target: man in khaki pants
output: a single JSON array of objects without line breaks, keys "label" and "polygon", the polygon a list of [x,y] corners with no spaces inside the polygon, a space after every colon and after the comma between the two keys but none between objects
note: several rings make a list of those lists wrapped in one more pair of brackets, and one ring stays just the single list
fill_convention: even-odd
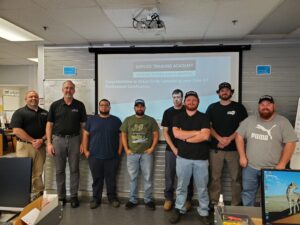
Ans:
[{"label": "man in khaki pants", "polygon": [[47,119],[47,111],[43,109],[38,106],[39,102],[39,97],[36,91],[31,90],[26,93],[25,98],[26,105],[15,112],[12,117],[11,124],[13,131],[17,138],[16,155],[18,157],[31,157],[33,161],[32,174],[32,193],[37,196],[42,195],[44,188],[42,177],[44,162],[45,162],[46,152],[44,141],[46,140],[45,135],[45,131]]}]

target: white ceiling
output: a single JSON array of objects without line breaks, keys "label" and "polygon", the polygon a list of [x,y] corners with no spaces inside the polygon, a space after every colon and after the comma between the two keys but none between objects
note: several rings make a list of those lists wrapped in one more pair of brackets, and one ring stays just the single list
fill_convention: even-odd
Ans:
[{"label": "white ceiling", "polygon": [[[37,46],[42,45],[50,46],[75,45],[95,46],[124,44],[128,45],[145,43],[158,44],[199,43],[203,44],[216,43],[236,43],[240,42],[253,43],[270,41],[285,42],[300,42],[300,0],[167,0],[0,0],[0,17],[5,19],[43,38],[45,42],[10,42],[0,38],[0,65],[18,65],[33,64],[25,58],[37,56]],[[141,32],[132,28],[132,18],[143,7],[158,7],[160,18],[165,23],[166,31],[159,33],[151,31]],[[233,20],[237,21],[234,25]]]}]

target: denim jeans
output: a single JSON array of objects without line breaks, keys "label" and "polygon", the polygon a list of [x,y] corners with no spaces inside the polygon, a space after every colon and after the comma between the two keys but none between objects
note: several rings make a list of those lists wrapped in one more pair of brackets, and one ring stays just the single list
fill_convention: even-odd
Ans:
[{"label": "denim jeans", "polygon": [[247,166],[246,168],[243,168],[242,173],[242,182],[243,190],[241,194],[242,200],[244,206],[254,206],[255,204],[256,198],[256,194],[260,184],[261,179],[261,175],[260,170],[255,169],[251,167]]},{"label": "denim jeans", "polygon": [[178,180],[176,193],[177,197],[176,199],[175,208],[180,210],[181,214],[186,212],[184,205],[186,201],[187,195],[187,188],[189,184],[192,174],[194,178],[194,183],[197,189],[198,199],[199,203],[199,207],[197,209],[198,213],[202,216],[208,216],[209,204],[209,199],[207,186],[208,184],[208,164],[209,166],[208,160],[193,160],[187,159],[177,156],[176,163],[176,171]]},{"label": "denim jeans", "polygon": [[[175,180],[176,172],[176,157],[172,151],[165,150],[165,187],[164,194],[166,199],[172,201],[173,201],[174,193]],[[193,196],[194,187],[193,186],[193,177],[191,177],[190,182],[188,187],[187,200],[187,201],[191,201]]]},{"label": "denim jeans", "polygon": [[141,170],[144,180],[144,202],[147,203],[153,200],[152,195],[152,181],[153,159],[153,154],[150,155],[146,153],[142,154],[136,154],[128,155],[127,158],[127,167],[130,178],[130,192],[129,201],[135,204],[138,202],[138,185],[137,185],[139,169],[141,168]]}]

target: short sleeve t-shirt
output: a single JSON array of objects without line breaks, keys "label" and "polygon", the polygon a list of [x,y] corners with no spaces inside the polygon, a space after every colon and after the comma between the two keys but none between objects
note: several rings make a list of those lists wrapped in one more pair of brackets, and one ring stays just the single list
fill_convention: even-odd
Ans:
[{"label": "short sleeve t-shirt", "polygon": [[[185,112],[181,113],[174,117],[173,123],[173,127],[175,127],[188,131],[193,130],[210,129],[210,124],[208,119],[206,115],[198,111],[192,116],[190,116],[184,111]],[[178,155],[183,158],[189,159],[200,160],[207,160],[209,155],[209,145],[208,141],[204,141],[199,143],[189,143],[178,139]]]},{"label": "short sleeve t-shirt", "polygon": [[[173,144],[176,146],[177,146],[177,140],[174,136],[172,129],[173,125],[173,118],[180,113],[184,112],[185,110],[185,108],[183,107],[180,109],[175,109],[174,107],[170,107],[164,112],[162,121],[161,125],[168,128],[168,133],[171,139]],[[171,151],[171,149],[169,145],[167,143],[166,148],[166,150]]]},{"label": "short sleeve t-shirt", "polygon": [[264,121],[258,116],[253,115],[244,120],[240,125],[237,131],[246,141],[246,154],[248,159],[248,163],[250,167],[257,169],[261,169],[263,167],[275,167],[278,163],[280,159],[282,152],[284,144],[298,141],[297,136],[292,126],[288,120],[284,117],[280,115],[276,114],[271,121]]},{"label": "short sleeve t-shirt", "polygon": [[126,118],[122,124],[120,129],[122,132],[127,134],[128,142],[128,146],[130,150],[134,153],[142,154],[147,149],[151,147],[153,140],[153,132],[158,131],[158,125],[154,118],[151,117],[146,115],[140,118],[136,117],[136,115],[132,115],[132,116]]},{"label": "short sleeve t-shirt", "polygon": [[[232,101],[230,104],[226,105],[221,105],[219,101],[210,105],[207,110],[206,113],[211,123],[212,128],[222,137],[227,137],[233,134],[237,129],[241,121],[242,121],[248,116],[247,112],[245,108],[242,104]],[[229,151],[236,151],[236,147],[234,139],[229,145],[222,149],[220,150]],[[211,143],[212,148],[217,149],[218,141],[213,137],[212,136]]]},{"label": "short sleeve t-shirt", "polygon": [[103,118],[98,115],[91,117],[86,122],[85,129],[89,134],[89,145],[90,157],[94,157],[100,159],[110,159],[118,157],[119,137],[121,122],[119,118],[112,115],[108,117]]}]

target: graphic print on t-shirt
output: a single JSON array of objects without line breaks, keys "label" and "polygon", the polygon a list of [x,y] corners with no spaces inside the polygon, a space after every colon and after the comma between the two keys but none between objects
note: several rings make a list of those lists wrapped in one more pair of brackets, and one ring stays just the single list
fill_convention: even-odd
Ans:
[{"label": "graphic print on t-shirt", "polygon": [[272,140],[272,135],[271,133],[272,129],[276,127],[277,126],[276,124],[274,125],[269,129],[268,129],[263,126],[259,124],[257,124],[256,127],[256,129],[258,129],[267,133],[266,135],[262,134],[253,133],[251,134],[251,138],[253,138],[259,140],[268,141],[270,137],[270,140]]},{"label": "graphic print on t-shirt", "polygon": [[144,124],[134,124],[134,127],[132,129],[132,143],[146,143],[148,139],[145,135],[145,132],[143,131],[144,127]]}]

